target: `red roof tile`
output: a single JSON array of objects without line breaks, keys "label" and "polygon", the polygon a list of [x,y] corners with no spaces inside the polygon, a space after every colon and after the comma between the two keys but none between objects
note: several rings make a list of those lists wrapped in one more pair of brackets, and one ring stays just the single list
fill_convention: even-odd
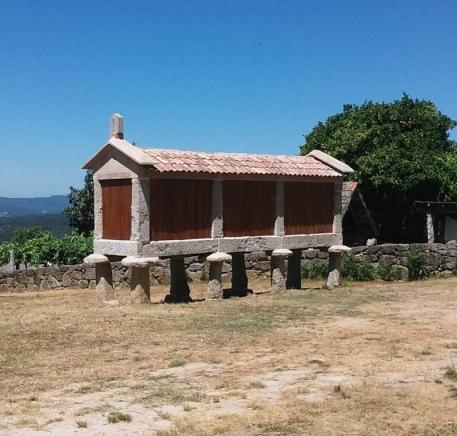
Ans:
[{"label": "red roof tile", "polygon": [[196,173],[248,175],[311,176],[330,177],[340,177],[341,173],[312,156],[259,155],[240,153],[207,153],[151,148],[142,150],[150,157],[155,169],[161,173],[177,172]]}]

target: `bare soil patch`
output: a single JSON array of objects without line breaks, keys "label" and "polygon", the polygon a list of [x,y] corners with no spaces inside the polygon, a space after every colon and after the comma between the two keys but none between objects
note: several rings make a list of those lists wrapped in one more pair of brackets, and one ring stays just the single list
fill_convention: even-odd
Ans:
[{"label": "bare soil patch", "polygon": [[[320,290],[320,283],[303,283],[310,289],[273,294],[266,293],[269,284],[262,282],[250,283],[258,294],[216,302],[204,301],[183,305],[158,304],[166,292],[166,287],[153,287],[154,304],[137,306],[127,305],[127,290],[122,291],[120,306],[102,306],[97,304],[93,290],[69,290],[28,294],[1,294],[0,300],[0,434],[156,434],[160,435],[363,434],[457,434],[457,278],[409,283],[350,283],[335,291]],[[203,299],[205,286],[192,284],[193,298]]]}]

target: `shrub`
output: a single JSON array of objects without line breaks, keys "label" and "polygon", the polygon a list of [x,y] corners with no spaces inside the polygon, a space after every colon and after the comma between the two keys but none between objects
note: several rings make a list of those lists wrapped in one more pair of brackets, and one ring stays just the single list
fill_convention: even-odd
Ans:
[{"label": "shrub", "polygon": [[407,260],[409,272],[409,280],[417,280],[426,276],[425,263],[425,254],[419,250],[413,250],[407,253]]},{"label": "shrub", "polygon": [[326,278],[328,274],[328,261],[323,261],[314,260],[306,264],[302,268],[302,277],[306,279],[319,279]]},{"label": "shrub", "polygon": [[367,281],[374,280],[375,276],[374,271],[374,266],[370,262],[366,261],[362,261],[356,258],[354,254],[350,253],[343,257],[342,272],[342,276],[348,280],[357,281]]},{"label": "shrub", "polygon": [[75,233],[68,235],[58,241],[58,259],[59,263],[66,264],[73,264],[82,263],[83,259],[93,251],[93,238],[80,235]]},{"label": "shrub", "polygon": [[9,263],[10,255],[10,251],[12,248],[11,244],[5,243],[0,243],[0,266]]},{"label": "shrub", "polygon": [[377,272],[379,277],[383,280],[388,281],[400,280],[401,276],[401,274],[399,270],[393,267],[393,265],[386,262],[380,262]]}]

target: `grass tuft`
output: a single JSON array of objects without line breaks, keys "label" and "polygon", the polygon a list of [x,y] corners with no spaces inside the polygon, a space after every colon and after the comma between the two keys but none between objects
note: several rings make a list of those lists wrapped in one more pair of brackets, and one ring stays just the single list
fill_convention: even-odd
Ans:
[{"label": "grass tuft", "polygon": [[110,411],[107,417],[108,422],[111,423],[127,422],[131,422],[132,420],[131,416],[128,414],[117,411]]}]

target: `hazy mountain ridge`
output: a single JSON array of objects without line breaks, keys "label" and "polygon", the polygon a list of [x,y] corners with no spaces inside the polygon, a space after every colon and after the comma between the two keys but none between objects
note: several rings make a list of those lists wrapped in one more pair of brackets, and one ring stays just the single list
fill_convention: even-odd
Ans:
[{"label": "hazy mountain ridge", "polygon": [[10,217],[30,215],[37,215],[60,214],[68,205],[68,195],[55,195],[53,196],[45,197],[23,198],[18,198],[0,197],[0,217]]}]

